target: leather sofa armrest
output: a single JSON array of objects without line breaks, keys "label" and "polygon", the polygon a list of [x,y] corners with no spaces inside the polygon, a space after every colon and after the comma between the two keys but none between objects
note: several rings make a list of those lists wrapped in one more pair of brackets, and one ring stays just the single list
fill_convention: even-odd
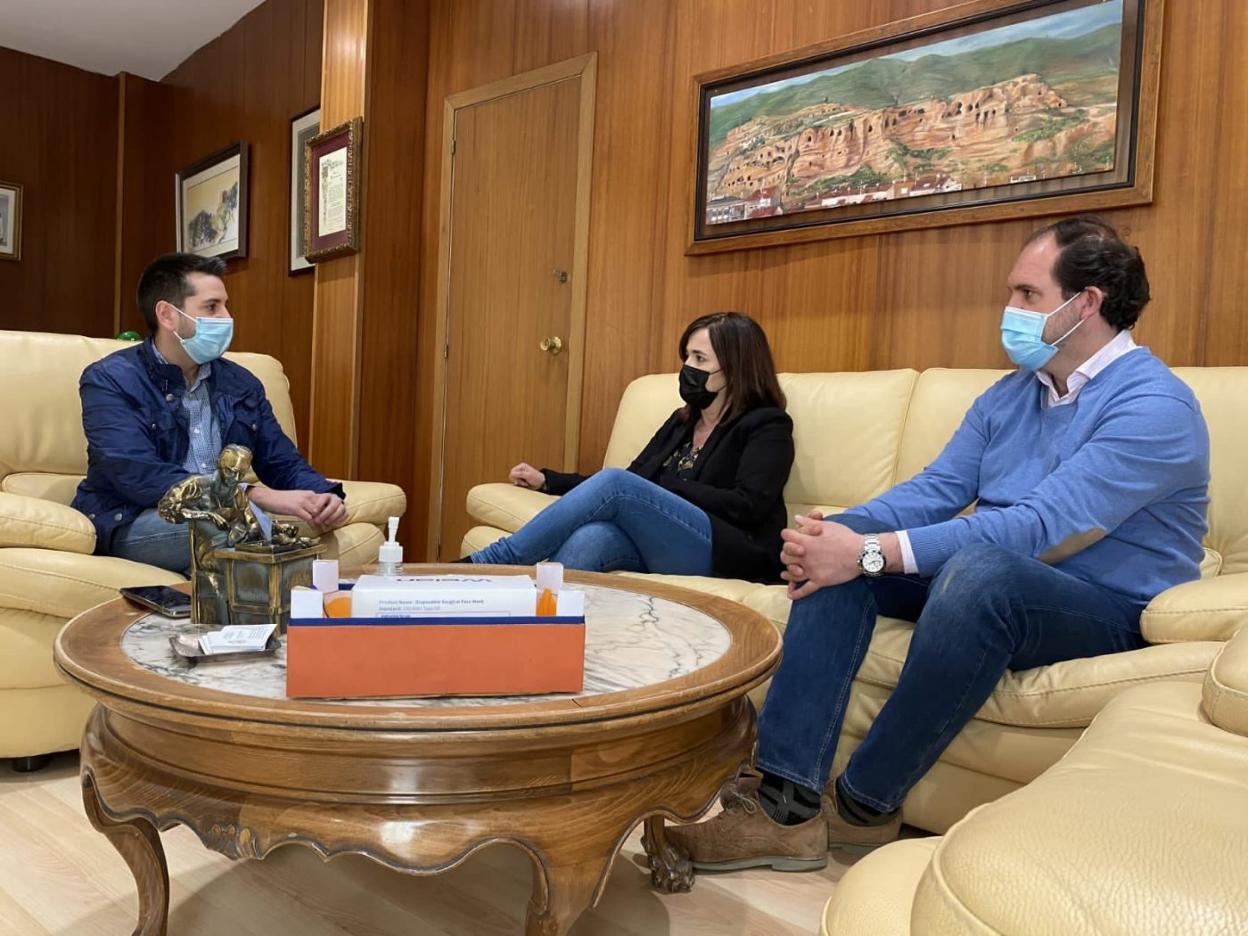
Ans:
[{"label": "leather sofa armrest", "polygon": [[1248,737],[1248,626],[1238,632],[1222,649],[1211,665],[1203,684],[1202,705],[1205,713],[1212,722],[1225,730]]},{"label": "leather sofa armrest", "polygon": [[1158,644],[1191,641],[1227,641],[1248,619],[1248,571],[1216,576],[1182,584],[1169,589],[1154,598],[1144,610],[1141,620],[1142,636],[1151,643]]},{"label": "leather sofa armrest", "polygon": [[96,532],[89,518],[75,509],[50,500],[0,491],[0,547],[34,547],[90,555],[95,551]]},{"label": "leather sofa armrest", "polygon": [[384,529],[389,516],[402,516],[406,510],[407,500],[403,489],[393,484],[382,482],[356,481],[341,481],[346,496],[347,524],[361,522],[373,524]]},{"label": "leather sofa armrest", "polygon": [[510,532],[515,532],[558,498],[550,495],[509,484],[496,482],[474,486],[468,493],[466,501],[467,512],[476,521]]}]

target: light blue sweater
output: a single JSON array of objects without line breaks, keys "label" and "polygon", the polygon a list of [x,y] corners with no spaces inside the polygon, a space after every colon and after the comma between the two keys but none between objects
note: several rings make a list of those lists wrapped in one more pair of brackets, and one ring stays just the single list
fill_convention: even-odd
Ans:
[{"label": "light blue sweater", "polygon": [[[1004,377],[976,399],[959,428],[937,459],[916,477],[847,512],[870,517],[897,530],[907,530],[920,575],[931,576],[962,547],[986,541],[1046,562],[1080,579],[1107,587],[1143,605],[1168,587],[1197,578],[1206,524],[1209,448],[1208,430],[1194,393],[1144,347],[1116,359],[1085,386],[1071,405],[1045,407],[1045,390],[1031,371],[1021,370]],[[977,500],[973,514],[956,515]]]}]

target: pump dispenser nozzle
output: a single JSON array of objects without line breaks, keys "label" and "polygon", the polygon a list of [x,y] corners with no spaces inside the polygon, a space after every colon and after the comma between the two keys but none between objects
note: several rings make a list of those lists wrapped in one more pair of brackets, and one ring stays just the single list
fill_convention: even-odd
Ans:
[{"label": "pump dispenser nozzle", "polygon": [[396,540],[398,523],[400,518],[391,516],[388,520],[388,538],[379,549],[377,565],[379,574],[387,576],[396,576],[402,573],[403,555],[403,548]]}]

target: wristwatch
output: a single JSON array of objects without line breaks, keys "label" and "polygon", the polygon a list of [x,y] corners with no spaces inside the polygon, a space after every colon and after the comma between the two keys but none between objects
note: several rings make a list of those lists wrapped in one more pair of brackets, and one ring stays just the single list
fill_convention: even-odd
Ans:
[{"label": "wristwatch", "polygon": [[882,575],[885,569],[886,561],[877,535],[867,535],[864,539],[863,547],[858,558],[858,564],[863,574],[869,577],[877,577]]}]

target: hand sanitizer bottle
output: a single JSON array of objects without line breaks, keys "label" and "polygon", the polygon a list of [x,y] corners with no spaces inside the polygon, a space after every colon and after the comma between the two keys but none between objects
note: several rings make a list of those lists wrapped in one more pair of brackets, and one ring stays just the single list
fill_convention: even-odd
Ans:
[{"label": "hand sanitizer bottle", "polygon": [[383,576],[392,577],[398,576],[402,573],[403,557],[403,550],[401,544],[396,541],[397,528],[399,521],[399,517],[389,517],[388,522],[388,538],[379,549],[377,565],[377,573]]}]

